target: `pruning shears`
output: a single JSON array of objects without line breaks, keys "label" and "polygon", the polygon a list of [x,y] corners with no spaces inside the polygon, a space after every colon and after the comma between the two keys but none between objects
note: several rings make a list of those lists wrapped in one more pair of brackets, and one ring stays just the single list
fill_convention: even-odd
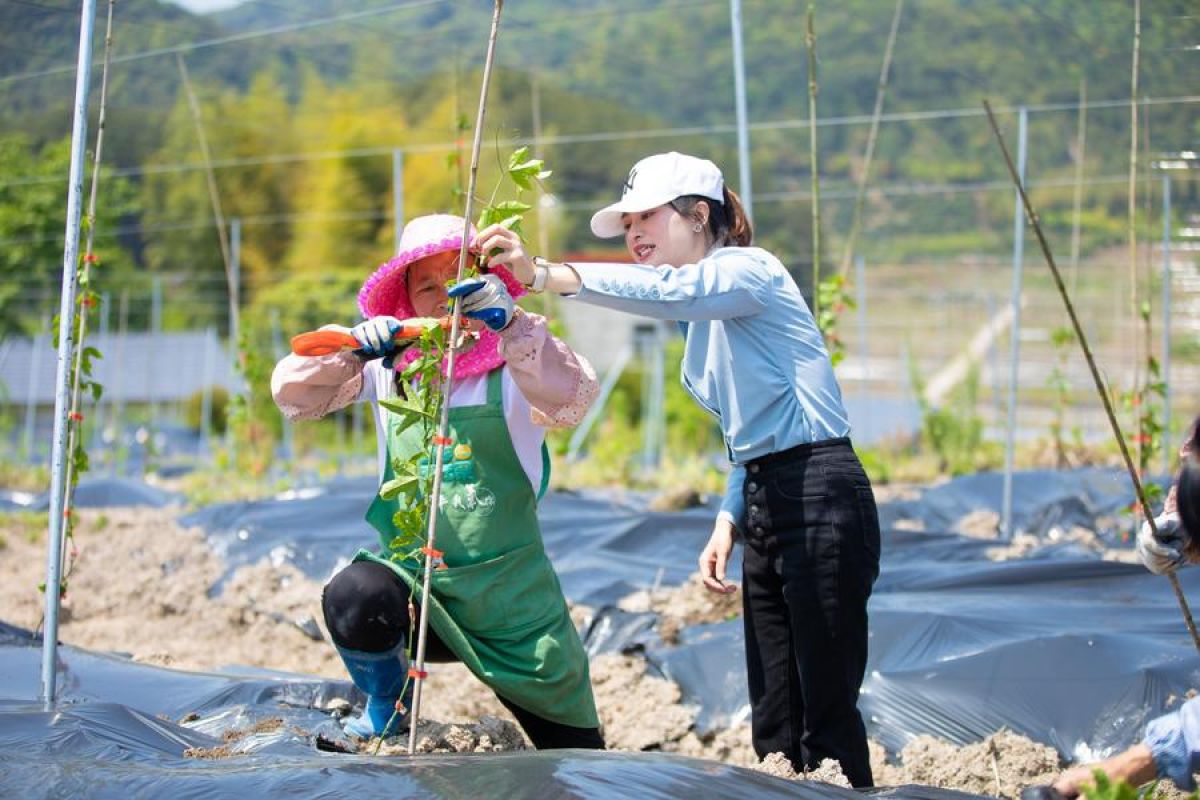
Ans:
[{"label": "pruning shears", "polygon": [[[291,349],[294,354],[304,356],[321,356],[348,350],[361,350],[361,345],[355,337],[347,333],[334,330],[318,330],[298,334],[291,339]],[[393,335],[394,340],[414,339],[418,338],[431,328],[439,326],[444,330],[450,330],[452,320],[447,316],[440,318],[421,317],[404,320],[401,326]]]}]

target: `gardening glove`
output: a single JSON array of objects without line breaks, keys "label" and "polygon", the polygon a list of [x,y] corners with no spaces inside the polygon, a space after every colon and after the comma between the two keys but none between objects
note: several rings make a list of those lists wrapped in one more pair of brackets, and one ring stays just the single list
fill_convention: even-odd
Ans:
[{"label": "gardening glove", "polygon": [[394,352],[396,345],[393,336],[401,327],[401,322],[393,316],[377,316],[362,322],[351,329],[351,334],[361,345],[360,352],[369,359],[385,356]]},{"label": "gardening glove", "polygon": [[450,288],[448,295],[459,300],[461,310],[467,317],[480,320],[491,330],[500,331],[509,325],[514,313],[514,302],[504,283],[498,276],[489,274],[460,283]]},{"label": "gardening glove", "polygon": [[394,317],[385,315],[375,317],[365,321],[351,329],[351,333],[361,346],[356,352],[368,360],[382,357],[382,366],[388,370],[392,369],[396,357],[415,340],[408,338],[397,339],[395,335],[404,329],[404,323]]},{"label": "gardening glove", "polygon": [[1177,513],[1164,513],[1154,519],[1158,535],[1152,532],[1148,522],[1143,522],[1137,536],[1136,547],[1138,555],[1144,566],[1152,572],[1161,575],[1172,571],[1187,561],[1184,553],[1185,537]]}]

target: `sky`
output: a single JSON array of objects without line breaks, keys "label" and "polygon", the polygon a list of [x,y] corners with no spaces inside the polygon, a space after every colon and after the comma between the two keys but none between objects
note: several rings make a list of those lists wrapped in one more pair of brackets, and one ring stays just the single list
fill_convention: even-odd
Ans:
[{"label": "sky", "polygon": [[221,10],[235,6],[240,4],[244,0],[167,0],[174,4],[185,8],[196,13],[202,13]]}]

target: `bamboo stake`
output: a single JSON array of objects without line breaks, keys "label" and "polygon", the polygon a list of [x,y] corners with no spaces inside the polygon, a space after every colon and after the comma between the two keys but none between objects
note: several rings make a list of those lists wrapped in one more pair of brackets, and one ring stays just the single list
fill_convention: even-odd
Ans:
[{"label": "bamboo stake", "polygon": [[848,274],[861,222],[861,216],[870,170],[873,160],[884,100],[889,77],[895,42],[902,13],[904,0],[897,0],[886,45],[876,93],[875,102],[865,151],[863,171],[857,186],[851,227],[844,249],[839,273],[843,275]]},{"label": "bamboo stake", "polygon": [[818,319],[819,309],[820,263],[820,219],[819,196],[819,173],[817,139],[817,122],[816,99],[817,95],[816,60],[816,38],[814,28],[814,17],[815,3],[809,3],[807,11],[806,42],[808,61],[809,129],[811,176],[812,222],[812,251],[813,255],[812,278],[812,312],[814,319]]},{"label": "bamboo stake", "polygon": [[181,54],[177,53],[176,60],[192,117],[196,128],[204,166],[208,191],[213,212],[218,231],[219,243],[229,289],[230,315],[229,331],[231,347],[236,354],[239,348],[238,289],[233,272],[231,250],[210,152],[197,99],[193,90],[186,64]]},{"label": "bamboo stake", "polygon": [[[111,61],[113,13],[115,0],[109,0],[108,4],[96,140],[88,207],[86,214],[87,224],[87,233],[81,285],[89,286],[95,234],[98,188],[106,122],[106,105],[109,70]],[[74,372],[71,396],[71,412],[68,419],[72,421],[69,430],[67,452],[70,456],[66,468],[64,509],[73,509],[75,461],[73,456],[78,439],[82,436],[83,420],[81,413],[80,389],[85,338],[87,333],[88,314],[86,305],[78,314],[77,324],[78,338],[75,354]],[[64,579],[70,571],[64,569]],[[70,525],[67,521],[66,526],[69,531]]]},{"label": "bamboo stake", "polygon": [[[430,493],[429,513],[416,658],[413,704],[410,725],[408,750],[409,756],[415,754],[417,727],[419,719],[423,685],[433,558],[431,554],[435,541],[444,462],[444,447],[440,445],[435,448],[433,484]],[[456,284],[463,280],[467,262],[471,223],[483,129],[493,60],[503,0],[495,0],[476,119],[467,191],[464,203],[464,225],[457,272]],[[450,397],[453,385],[455,358],[461,324],[461,315],[457,303],[453,305],[444,390],[437,441],[444,441],[448,434]]]},{"label": "bamboo stake", "polygon": [[[1019,194],[1029,222],[1035,232],[1037,239],[1082,349],[1094,382],[1132,482],[1139,505],[1145,518],[1153,533],[1157,535],[1157,528],[1145,494],[1139,474],[1132,459],[1089,345],[1062,278],[1040,225],[1040,221],[1029,200],[998,126],[990,104],[985,99],[983,103],[992,130],[1003,155],[1010,175]],[[1172,572],[1167,575],[1171,584],[1193,642],[1200,652],[1200,639],[1187,602],[1176,575]]]}]

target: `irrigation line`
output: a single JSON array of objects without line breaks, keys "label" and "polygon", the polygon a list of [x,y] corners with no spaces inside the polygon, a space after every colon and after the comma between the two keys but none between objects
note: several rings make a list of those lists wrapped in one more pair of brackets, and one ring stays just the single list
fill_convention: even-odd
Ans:
[{"label": "irrigation line", "polygon": [[[725,135],[736,133],[735,124],[711,124],[696,126],[550,135],[537,139],[527,136],[496,139],[496,147],[543,146],[616,142],[644,139],[675,139],[691,136]],[[216,169],[262,164],[281,164],[310,161],[390,156],[396,145],[365,147],[214,159],[210,164]],[[985,115],[973,108],[883,113],[879,122],[891,123],[970,118]],[[109,168],[108,175],[127,177],[205,170],[205,163],[175,162]],[[1089,109],[1126,108],[1132,101],[1144,107],[1200,104],[1200,95],[1181,95],[1172,97],[1090,101],[1084,105]],[[809,127],[810,121],[806,118],[753,122],[746,124],[750,132],[799,130]],[[406,154],[443,153],[456,151],[457,141],[408,144],[403,147]],[[873,118],[869,114],[819,118],[816,124],[821,127],[840,127],[869,124]],[[53,177],[26,175],[0,179],[0,187],[57,182]],[[1079,110],[1079,102],[1029,105],[1027,109],[1030,114]],[[998,108],[1000,113],[1015,113],[1018,106]]]},{"label": "irrigation line", "polygon": [[[412,0],[380,8],[363,10],[335,16],[270,27],[264,29],[242,32],[222,37],[185,43],[118,56],[112,63],[127,63],[163,55],[184,53],[230,43],[247,41],[277,35],[322,27],[332,24],[387,14],[396,11],[441,3],[446,0]],[[61,66],[41,70],[0,77],[0,85],[32,78],[42,77],[70,72],[75,67]]]},{"label": "irrigation line", "polygon": [[[461,323],[460,304],[454,303],[451,311],[452,323],[450,334],[442,404],[435,449],[433,480],[429,502],[429,513],[416,658],[416,676],[409,733],[408,754],[415,755],[425,663],[431,583],[434,564],[434,551],[445,448],[440,443],[446,440],[449,429],[449,410],[454,376],[455,360]],[[495,0],[482,79],[473,141],[467,192],[464,203],[464,224],[458,264],[456,283],[462,283],[467,262],[471,223],[488,93],[503,0]]]},{"label": "irrigation line", "polygon": [[[1081,347],[1134,488],[1137,499],[1143,514],[1153,534],[1157,536],[1157,528],[1138,473],[1133,462],[1107,392],[1075,310],[1041,227],[1039,219],[1025,191],[989,103],[984,99],[983,104],[992,130],[1003,155],[1011,178],[1019,194],[1029,222],[1033,228]],[[1197,631],[1191,612],[1176,575],[1171,572],[1167,574],[1196,649],[1200,652],[1200,635]]]},{"label": "irrigation line", "polygon": [[[887,184],[876,184],[871,193],[880,197],[925,197],[971,193],[1007,191],[1011,186],[1009,181],[996,180],[956,184],[918,184],[895,182]],[[361,220],[384,220],[394,217],[394,211],[374,210],[370,211],[324,212],[285,212],[238,217],[243,226],[262,226],[300,222],[315,224],[336,224]],[[132,224],[110,227],[100,237],[111,238],[132,234],[144,234],[209,228],[212,222],[171,221],[151,224]],[[756,197],[761,203],[778,203],[811,198],[810,189],[759,193]],[[1027,185],[1034,189],[1058,189],[1073,186],[1073,178],[1049,178],[1028,181]],[[0,246],[41,243],[58,240],[58,236],[22,236],[0,238]],[[1123,185],[1128,181],[1125,174],[1084,178],[1083,186]],[[856,189],[829,189],[830,181],[826,179],[821,195],[826,201],[853,199]],[[591,210],[599,203],[595,200],[559,200],[558,207],[564,210]],[[1179,181],[1200,180],[1200,174],[1193,176],[1183,173],[1172,180]],[[223,275],[220,280],[229,282]]]}]

